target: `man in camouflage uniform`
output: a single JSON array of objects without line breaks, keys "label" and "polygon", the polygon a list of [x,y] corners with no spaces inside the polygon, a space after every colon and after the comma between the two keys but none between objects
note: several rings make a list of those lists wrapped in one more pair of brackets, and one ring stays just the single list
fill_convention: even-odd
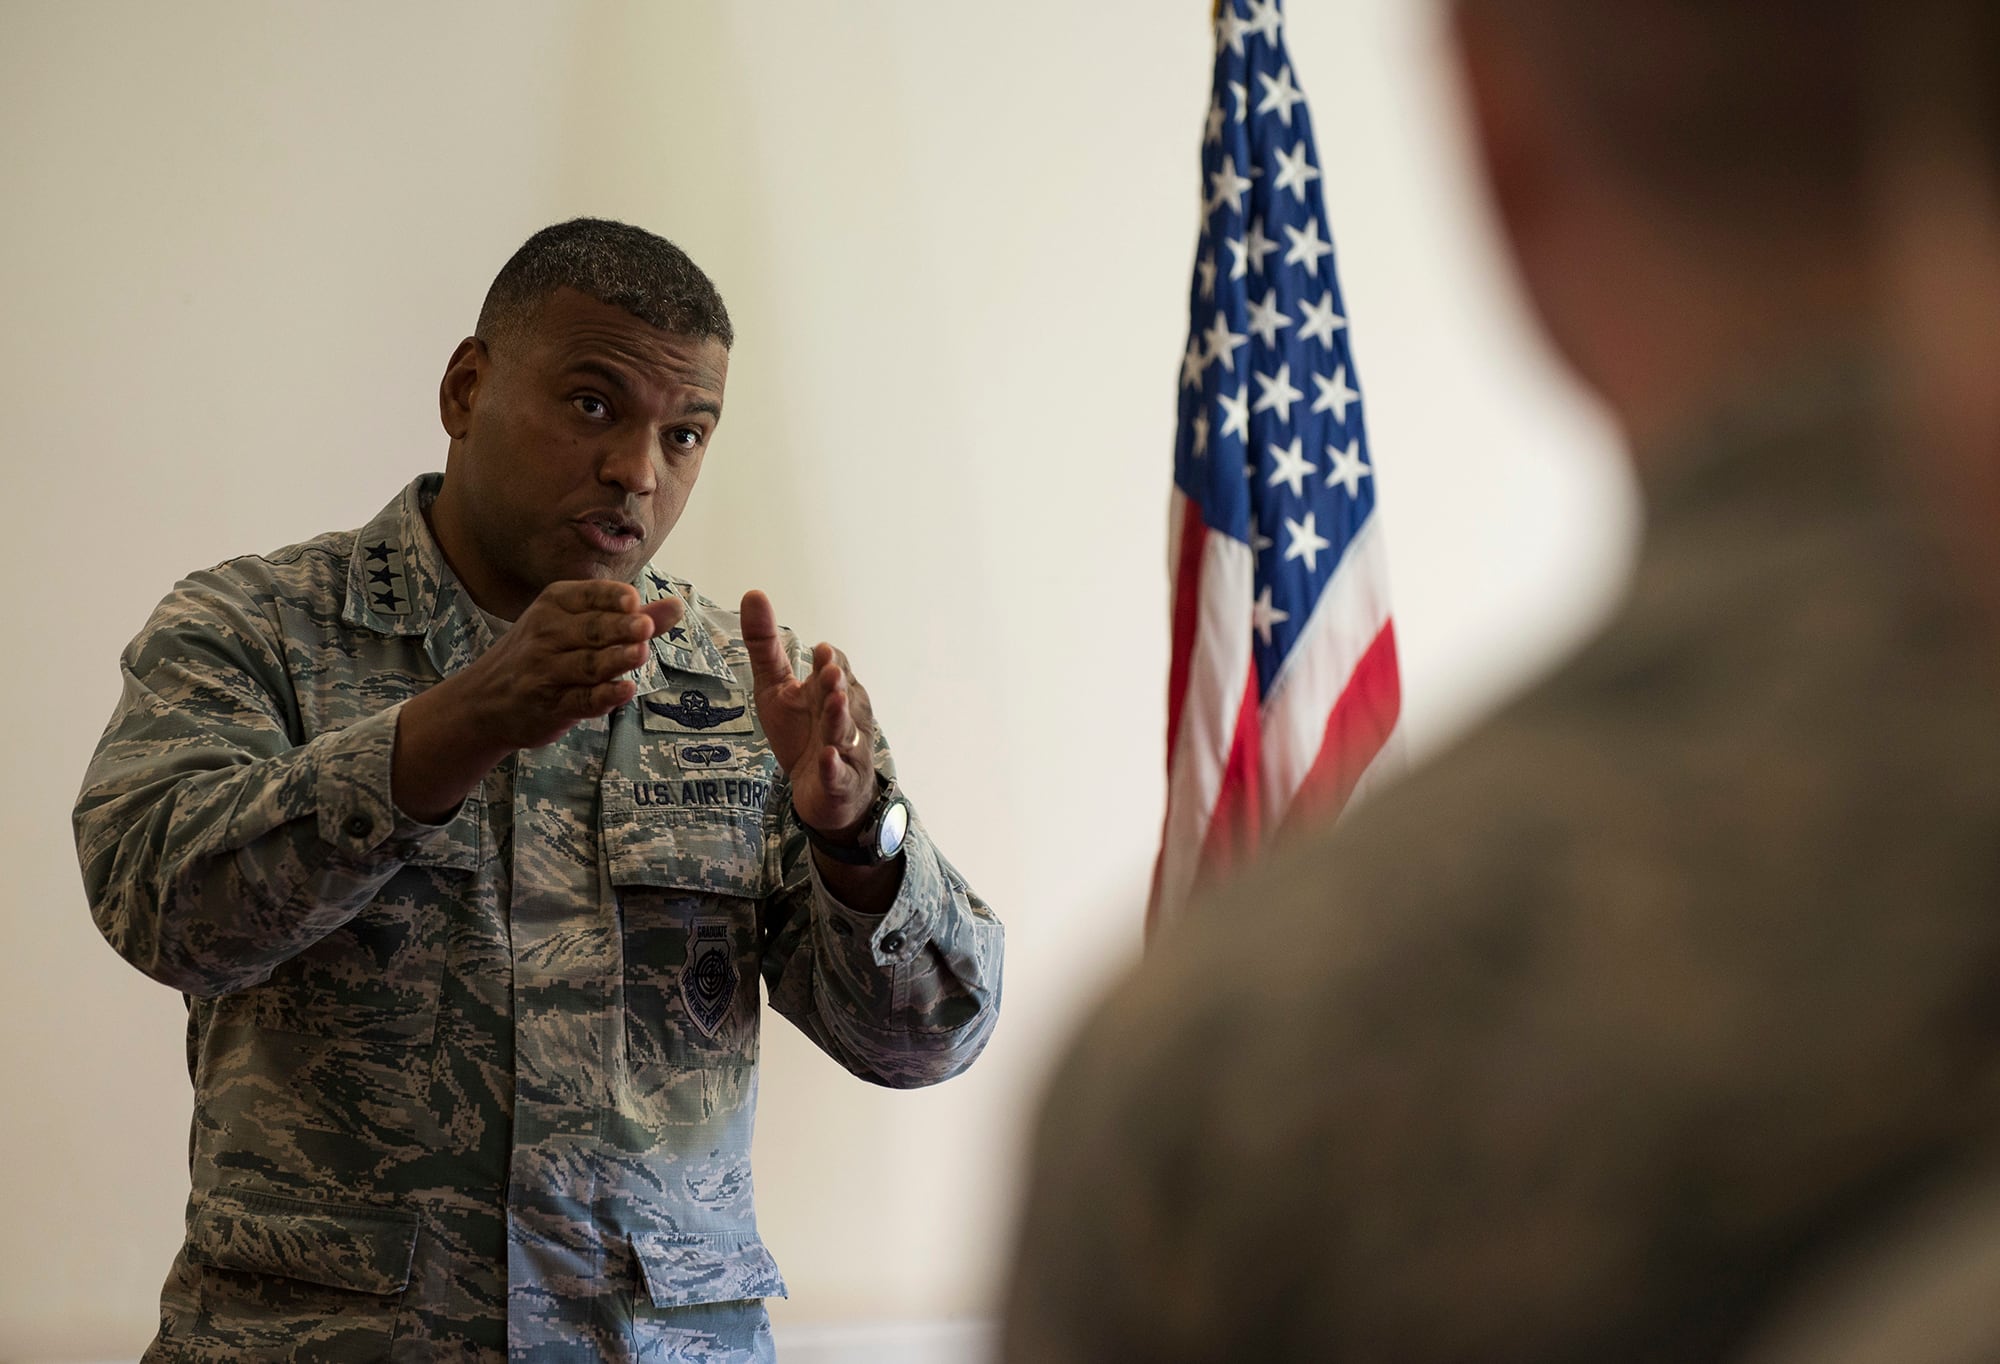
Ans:
[{"label": "man in camouflage uniform", "polygon": [[913,822],[899,849],[876,828],[901,800],[864,692],[836,649],[802,649],[755,591],[730,613],[648,563],[682,511],[720,413],[731,326],[712,284],[677,248],[634,227],[583,219],[537,233],[505,267],[441,383],[447,471],[417,479],[367,526],[197,573],[176,587],[123,656],[125,693],[90,765],[74,824],[95,921],[121,956],[189,996],[188,1054],[195,1092],[187,1237],[163,1293],[156,1359],[769,1360],[765,1297],[785,1290],[755,1227],[750,1167],[761,975],[775,1007],[854,1074],[891,1087],[933,1084],[967,1067],[990,1036],[1000,999],[1002,927]]},{"label": "man in camouflage uniform", "polygon": [[[1646,544],[1624,612],[1577,660],[1337,829],[1315,830],[1172,926],[1087,1026],[1055,1082],[1040,1130],[1005,1332],[1008,1364],[1502,1364],[1994,1361],[2000,1225],[2000,651],[1975,589],[1993,544],[1993,445],[1979,450],[1986,501],[1938,498],[1950,459],[1912,434],[1903,342],[1889,339],[1869,210],[1877,54],[1929,0],[1460,0],[1460,29],[1487,166],[1529,290],[1560,347],[1628,427],[1648,501]],[[1796,1315],[1857,1302],[1840,1260],[1874,1248],[1867,1313],[1814,1332]],[[1975,1216],[1922,1237],[1901,1224],[1943,1205]],[[1971,88],[1990,115],[1991,71]],[[1969,197],[1948,205],[1961,235]]]}]

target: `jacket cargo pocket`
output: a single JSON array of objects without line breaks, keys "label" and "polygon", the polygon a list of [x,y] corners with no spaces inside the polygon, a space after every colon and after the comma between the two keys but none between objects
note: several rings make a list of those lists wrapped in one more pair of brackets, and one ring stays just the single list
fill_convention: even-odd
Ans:
[{"label": "jacket cargo pocket", "polygon": [[607,798],[604,829],[610,877],[616,889],[624,958],[629,1103],[652,1125],[705,1121],[746,1101],[754,1080],[759,1008],[758,912],[767,885],[761,817],[755,811],[689,810],[642,811]]},{"label": "jacket cargo pocket", "polygon": [[769,1252],[755,1234],[722,1234],[708,1235],[658,1231],[633,1234],[632,1243],[652,1306],[664,1309],[787,1296],[787,1288]]},{"label": "jacket cargo pocket", "polygon": [[415,1211],[328,1203],[260,1192],[215,1190],[204,1197],[190,1224],[185,1257],[199,1269],[195,1319],[177,1323],[177,1343],[216,1358],[367,1360],[387,1358],[400,1302],[410,1278],[419,1223]]}]

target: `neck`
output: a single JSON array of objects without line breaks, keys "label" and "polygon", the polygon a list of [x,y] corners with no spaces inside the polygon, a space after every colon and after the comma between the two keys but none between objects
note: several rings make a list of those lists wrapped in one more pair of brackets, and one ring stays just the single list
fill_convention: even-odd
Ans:
[{"label": "neck", "polygon": [[[1705,316],[1690,306],[1677,325],[1660,328],[1650,349],[1629,351],[1627,371],[1604,388],[1625,429],[1642,479],[1667,475],[1690,430],[1712,424],[1717,415],[1767,407],[1772,393],[1795,389],[1829,399],[1827,375],[1853,372],[1855,356],[1870,356],[1871,321],[1851,290],[1843,288],[1820,296],[1782,300],[1762,309],[1738,308],[1727,294]],[[1737,297],[1754,296],[1754,287],[1747,286]]]},{"label": "neck", "polygon": [[444,486],[434,500],[421,507],[425,522],[445,564],[476,607],[495,617],[508,621],[516,620],[529,603],[525,600],[516,600],[493,583],[483,580],[477,572],[468,574],[466,566],[477,562],[470,550],[471,540],[462,509],[451,495],[451,481],[447,475]]}]

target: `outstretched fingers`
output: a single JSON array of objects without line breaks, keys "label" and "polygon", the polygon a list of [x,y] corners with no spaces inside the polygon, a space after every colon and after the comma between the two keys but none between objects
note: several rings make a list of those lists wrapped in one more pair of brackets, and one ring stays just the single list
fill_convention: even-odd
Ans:
[{"label": "outstretched fingers", "polygon": [[778,629],[775,611],[768,597],[761,591],[753,589],[745,594],[740,605],[742,634],[752,670],[755,688],[760,694],[795,681]]}]

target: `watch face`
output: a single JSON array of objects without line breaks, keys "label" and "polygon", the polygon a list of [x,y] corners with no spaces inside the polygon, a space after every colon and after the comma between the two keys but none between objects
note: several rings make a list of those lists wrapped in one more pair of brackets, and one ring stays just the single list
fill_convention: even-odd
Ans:
[{"label": "watch face", "polygon": [[877,851],[882,860],[894,857],[900,850],[906,837],[909,818],[909,807],[904,801],[896,800],[884,811],[880,828],[877,837]]}]

